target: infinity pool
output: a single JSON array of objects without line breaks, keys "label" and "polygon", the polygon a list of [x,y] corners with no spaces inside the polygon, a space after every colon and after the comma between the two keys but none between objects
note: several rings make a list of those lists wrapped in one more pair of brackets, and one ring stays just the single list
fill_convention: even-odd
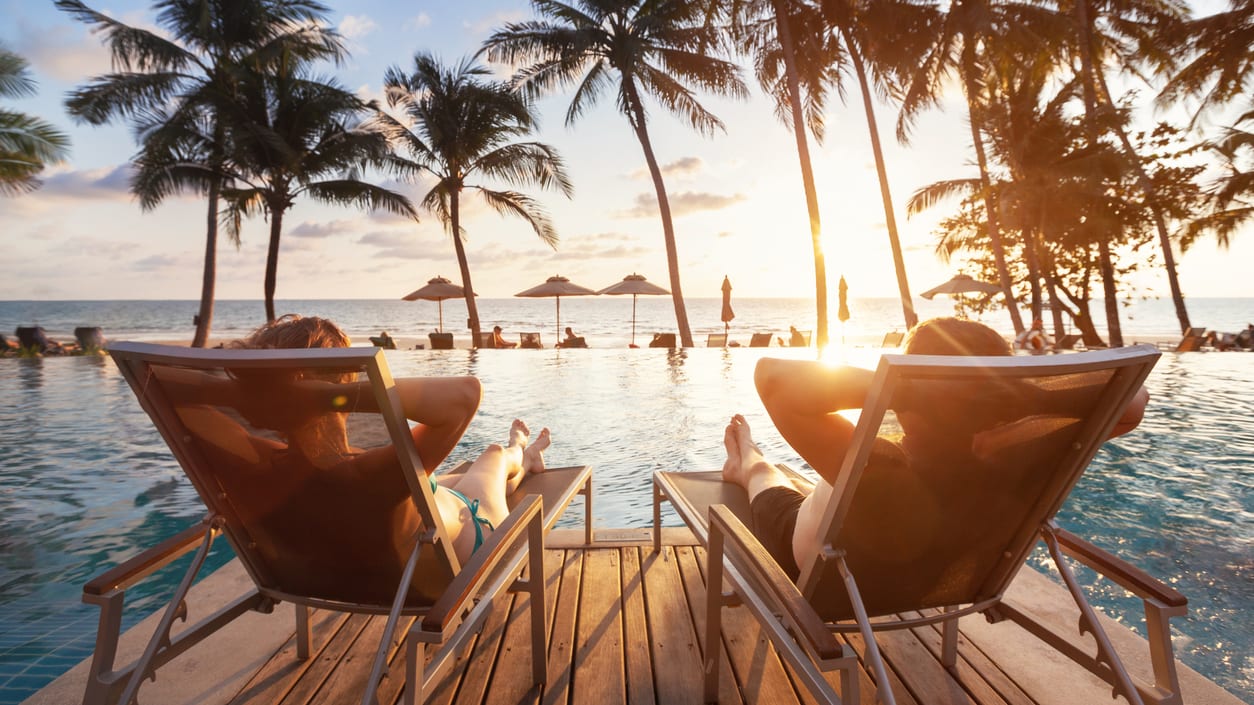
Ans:
[{"label": "infinity pool", "polygon": [[[204,508],[108,358],[0,359],[0,520],[0,704],[18,702],[92,652],[97,612],[80,603],[81,585],[94,574],[200,519]],[[1175,646],[1183,661],[1246,700],[1254,701],[1254,385],[1254,355],[1233,353],[1164,354],[1149,382],[1153,401],[1139,431],[1107,444],[1060,514],[1062,524],[1172,584],[1190,599],[1189,617],[1179,620]],[[553,430],[550,464],[594,464],[597,527],[648,527],[651,515],[650,477],[655,469],[714,468],[721,464],[721,432],[730,413],[742,412],[749,418],[769,458],[805,467],[772,429],[752,386],[753,365],[765,351],[748,348],[724,350],[588,350],[389,352],[395,376],[472,374],[484,381],[484,404],[452,460],[473,455],[488,442],[500,441],[514,416]],[[173,575],[160,584],[128,595],[131,624],[153,609],[172,588]],[[1099,600],[1104,610],[1140,630],[1139,604],[1106,592]],[[872,351],[854,350],[848,355],[866,362]],[[225,549],[214,557],[215,566],[230,559]],[[770,349],[770,355],[788,356],[788,349]]]}]

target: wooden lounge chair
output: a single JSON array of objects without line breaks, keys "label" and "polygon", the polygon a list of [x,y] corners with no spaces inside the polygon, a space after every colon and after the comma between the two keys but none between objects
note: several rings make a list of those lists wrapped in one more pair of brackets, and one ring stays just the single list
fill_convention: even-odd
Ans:
[{"label": "wooden lounge chair", "polygon": [[519,347],[525,349],[542,349],[543,345],[541,341],[541,337],[539,332],[529,332],[525,333],[520,333],[520,343]]},{"label": "wooden lounge chair", "polygon": [[493,349],[497,348],[494,335],[491,331],[484,333],[480,333],[477,340],[476,348],[482,348]]},{"label": "wooden lounge chair", "polygon": [[75,337],[81,351],[86,352],[97,352],[106,350],[106,339],[100,327],[76,327],[74,330]]},{"label": "wooden lounge chair", "polygon": [[725,334],[709,334],[707,338],[707,347],[727,347],[728,341],[728,336]]},{"label": "wooden lounge chair", "polygon": [[[1160,355],[1151,345],[1056,357],[976,358],[884,355],[816,534],[821,550],[799,560],[800,576],[792,582],[747,528],[751,520],[748,498],[738,485],[721,482],[721,472],[656,472],[654,482],[655,550],[660,539],[660,502],[667,499],[708,549],[706,644],[720,644],[721,607],[743,603],[763,625],[763,630],[821,702],[840,702],[824,674],[839,668],[843,702],[859,703],[855,652],[832,632],[859,632],[865,645],[864,662],[878,685],[883,703],[896,702],[872,631],[943,622],[942,663],[955,668],[959,617],[979,612],[993,620],[1010,619],[1111,684],[1132,703],[1181,703],[1167,618],[1185,614],[1185,597],[1143,572],[1060,528],[1053,517]],[[1066,554],[1143,599],[1155,684],[1133,683],[1062,555]],[[1081,613],[1080,630],[1094,635],[1077,648],[1075,634],[1062,635],[1001,599],[1039,538],[1045,543]],[[972,412],[967,418],[939,417],[953,462],[908,460],[881,436],[897,426],[896,408],[926,414],[938,398],[953,399]],[[718,649],[705,654],[706,700],[717,698]],[[725,578],[735,593],[722,594]],[[796,485],[814,486],[798,475]]]},{"label": "wooden lounge chair", "polygon": [[1060,337],[1055,345],[1055,350],[1073,350],[1078,343],[1082,341],[1082,336],[1078,334],[1066,334]]},{"label": "wooden lounge chair", "polygon": [[770,345],[773,334],[769,332],[764,333],[754,333],[751,338],[749,347],[769,347]]},{"label": "wooden lounge chair", "polygon": [[454,348],[453,339],[453,334],[444,332],[434,332],[428,334],[429,339],[432,350],[450,350]]},{"label": "wooden lounge chair", "polygon": [[655,333],[648,347],[653,348],[676,348],[676,334],[672,333]]},{"label": "wooden lounge chair", "polygon": [[893,348],[900,347],[904,339],[904,333],[899,331],[892,331],[885,334],[881,342],[881,348]]},{"label": "wooden lounge chair", "polygon": [[[590,493],[590,468],[555,468],[526,477],[509,501],[511,512],[462,566],[441,518],[381,349],[359,348],[297,350],[209,350],[118,342],[109,351],[209,511],[205,520],[88,582],[83,599],[101,607],[100,628],[83,703],[134,703],[141,683],[157,669],[236,617],[251,610],[269,613],[281,600],[295,604],[297,659],[311,654],[309,607],[388,616],[361,703],[374,704],[401,617],[416,617],[407,632],[404,703],[419,701],[469,637],[479,630],[494,597],[504,591],[525,591],[532,596],[532,673],[537,683],[546,678],[542,554],[545,534],[576,494]],[[130,665],[114,666],[126,588],[192,550],[197,552],[142,656]],[[183,601],[216,536],[224,535],[255,585],[245,594],[172,638],[172,621],[197,608]],[[350,474],[317,468],[311,460],[332,434],[310,434],[303,445],[272,432],[301,410],[322,406],[330,424],[343,423],[356,457],[373,459]],[[437,649],[424,669],[426,645]],[[586,536],[590,541],[591,514],[586,515]]]},{"label": "wooden lounge chair", "polygon": [[1191,327],[1185,332],[1180,341],[1173,349],[1174,352],[1191,352],[1201,350],[1205,342],[1205,328],[1195,327]]}]

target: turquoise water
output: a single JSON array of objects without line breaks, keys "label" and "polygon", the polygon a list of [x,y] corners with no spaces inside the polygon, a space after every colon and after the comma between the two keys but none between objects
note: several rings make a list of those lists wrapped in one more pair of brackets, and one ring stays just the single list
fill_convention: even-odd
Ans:
[{"label": "turquoise water", "polygon": [[[201,505],[110,360],[103,358],[0,359],[0,515],[0,703],[15,703],[91,652],[96,611],[80,603],[81,586],[89,577],[201,518]],[[1063,524],[1172,584],[1190,598],[1190,615],[1177,623],[1176,648],[1183,661],[1249,701],[1254,698],[1254,470],[1254,353],[1165,354],[1150,380],[1152,403],[1139,431],[1108,444],[1063,509]],[[771,459],[803,465],[773,430],[753,390],[752,373],[757,357],[813,354],[789,349],[549,350],[530,351],[395,351],[387,355],[395,375],[473,374],[484,380],[482,409],[451,460],[472,456],[487,443],[500,440],[514,415],[554,430],[550,464],[592,463],[595,468],[595,524],[602,527],[648,526],[651,518],[650,477],[654,470],[713,468],[721,464],[721,432],[730,413],[745,412]],[[132,622],[154,609],[175,578],[171,575],[154,588],[128,595]],[[1135,629],[1140,626],[1139,604],[1104,595],[1101,607]],[[863,349],[848,354],[864,360],[875,353]]]}]

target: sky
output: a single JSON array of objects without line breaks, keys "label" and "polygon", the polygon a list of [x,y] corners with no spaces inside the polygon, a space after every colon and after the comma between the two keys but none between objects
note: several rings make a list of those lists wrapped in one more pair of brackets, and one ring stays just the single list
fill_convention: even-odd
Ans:
[{"label": "sky", "polygon": [[[137,148],[125,124],[94,127],[74,123],[63,108],[66,92],[109,69],[109,55],[89,29],[42,0],[0,0],[0,43],[27,58],[40,88],[37,97],[6,101],[4,106],[41,116],[71,136],[70,160],[45,172],[43,189],[26,196],[0,198],[0,299],[199,299],[203,264],[205,201],[194,195],[172,197],[148,213],[128,194],[128,164]],[[685,297],[716,297],[725,274],[743,297],[811,297],[815,270],[794,139],[746,73],[752,97],[744,102],[703,95],[702,103],[723,120],[727,131],[705,138],[654,104],[650,106],[650,133],[671,200]],[[555,250],[542,243],[521,219],[500,217],[471,195],[463,205],[469,263],[476,292],[485,297],[508,297],[558,274],[597,290],[636,272],[665,287],[668,277],[661,226],[641,147],[608,93],[574,125],[563,124],[569,93],[540,100],[541,128],[536,138],[558,148],[576,189],[573,196],[533,191],[552,216],[561,240]],[[437,275],[460,279],[452,242],[435,215],[422,214],[420,222],[301,200],[286,214],[276,286],[278,299],[333,298],[397,299]],[[415,51],[431,51],[450,64],[474,52],[495,27],[532,17],[528,2],[499,0],[452,3],[440,1],[323,0],[332,10],[327,20],[348,39],[352,57],[333,73],[341,84],[367,98],[380,98],[383,72],[393,65],[408,71]],[[848,106],[833,100],[826,115],[827,140],[812,146],[830,289],[843,274],[854,298],[898,295],[863,108],[854,90]],[[916,295],[962,270],[961,258],[945,263],[934,254],[934,226],[955,204],[907,219],[903,204],[917,188],[939,180],[976,176],[965,113],[955,88],[939,109],[920,116],[907,146],[893,140],[895,110],[876,106],[911,289]],[[1177,258],[1186,297],[1254,297],[1248,263],[1254,261],[1254,238],[1243,232],[1226,252],[1205,241]],[[260,217],[246,223],[239,249],[223,240],[219,245],[217,299],[261,299],[268,224]],[[149,2],[110,0],[89,5],[125,22],[155,30]],[[1134,281],[1138,295],[1168,296],[1165,276],[1156,268]],[[389,184],[417,201],[423,193],[420,184]],[[504,78],[509,67],[494,67]]]}]

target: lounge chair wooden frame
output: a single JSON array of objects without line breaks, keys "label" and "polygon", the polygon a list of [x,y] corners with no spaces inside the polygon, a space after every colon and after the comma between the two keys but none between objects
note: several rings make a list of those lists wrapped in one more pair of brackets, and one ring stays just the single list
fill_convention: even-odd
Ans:
[{"label": "lounge chair wooden frame", "polygon": [[[839,668],[844,702],[859,702],[856,652],[835,638],[834,633],[859,631],[866,646],[865,661],[886,704],[895,702],[873,632],[943,622],[942,663],[952,669],[957,661],[958,617],[980,611],[993,621],[1012,620],[1116,688],[1132,703],[1178,704],[1182,703],[1167,619],[1185,614],[1187,602],[1181,594],[1118,558],[1059,528],[1052,519],[1160,355],[1152,346],[1142,346],[1043,358],[1019,357],[973,358],[890,355],[882,358],[821,524],[822,549],[803,563],[797,583],[790,580],[747,528],[750,514],[747,496],[739,486],[721,481],[721,472],[656,472],[654,478],[654,550],[660,550],[661,502],[667,500],[708,550],[707,645],[720,644],[721,607],[743,604],[754,614],[773,644],[820,701],[841,702],[824,675]],[[866,614],[856,579],[844,561],[844,552],[834,544],[896,384],[905,379],[933,377],[979,367],[998,377],[1023,377],[1114,370],[1097,407],[1083,425],[1067,458],[1036,501],[1032,518],[1016,528],[1005,560],[989,573],[989,598],[946,606],[914,618]],[[1083,563],[1143,599],[1154,684],[1133,680],[1122,664],[1063,555]],[[1081,613],[1080,632],[1093,634],[1095,655],[1001,599],[1039,537],[1044,541]],[[853,621],[826,622],[811,605],[811,597],[824,594],[830,580],[840,580],[850,597]],[[709,703],[717,699],[718,649],[710,646],[705,655],[705,697]],[[814,483],[784,467],[801,490]],[[723,594],[724,577],[734,590]]]},{"label": "lounge chair wooden frame", "polygon": [[718,347],[719,348],[724,348],[728,347],[728,334],[719,334],[715,333],[713,334],[708,334],[707,339],[707,347],[712,348]]},{"label": "lounge chair wooden frame", "polygon": [[[133,703],[141,683],[160,667],[248,610],[269,613],[279,601],[295,604],[297,657],[304,660],[311,654],[309,608],[389,615],[362,701],[363,705],[378,705],[377,690],[384,673],[391,644],[402,616],[416,616],[407,633],[405,704],[421,701],[427,689],[450,665],[459,648],[475,634],[500,592],[527,592],[531,595],[533,676],[538,684],[546,678],[545,600],[543,574],[543,537],[577,494],[585,497],[585,540],[592,543],[591,467],[552,468],[526,478],[508,500],[511,512],[464,566],[459,564],[438,511],[401,407],[400,399],[380,348],[358,348],[299,350],[207,350],[120,342],[109,351],[210,512],[205,520],[88,582],[84,589],[84,601],[101,607],[98,635],[83,703]],[[228,364],[232,369],[325,368],[359,368],[365,371],[416,508],[426,528],[417,535],[391,604],[344,602],[286,593],[266,586],[265,558],[251,548],[248,534],[178,416],[161,383],[150,373],[153,364],[195,369],[220,369]],[[114,668],[126,589],[190,551],[197,553],[141,657],[127,666]],[[215,538],[225,533],[255,588],[173,637],[171,632],[175,619],[186,619],[187,607],[184,600]],[[406,598],[421,556],[443,572],[443,591],[433,604],[406,605]],[[425,650],[429,644],[440,647],[423,669]],[[465,462],[451,472],[465,472]]]}]

